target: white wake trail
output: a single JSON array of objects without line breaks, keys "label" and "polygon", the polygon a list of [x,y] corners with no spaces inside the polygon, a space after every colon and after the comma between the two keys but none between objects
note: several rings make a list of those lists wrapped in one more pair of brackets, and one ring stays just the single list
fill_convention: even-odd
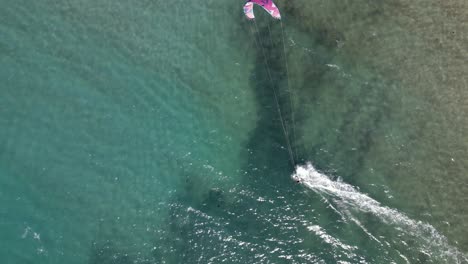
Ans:
[{"label": "white wake trail", "polygon": [[[311,163],[301,166],[297,166],[292,178],[303,185],[322,196],[329,198],[337,205],[335,210],[338,210],[341,216],[346,216],[350,222],[357,223],[351,212],[371,214],[384,223],[393,226],[400,233],[420,241],[419,246],[419,251],[430,256],[433,259],[453,260],[457,264],[459,260],[468,261],[468,258],[456,248],[449,244],[446,237],[438,232],[432,225],[416,220],[410,218],[401,212],[383,205],[374,199],[363,193],[348,183],[333,180],[328,176],[317,171]],[[372,238],[378,241],[364,226],[359,226]]]}]

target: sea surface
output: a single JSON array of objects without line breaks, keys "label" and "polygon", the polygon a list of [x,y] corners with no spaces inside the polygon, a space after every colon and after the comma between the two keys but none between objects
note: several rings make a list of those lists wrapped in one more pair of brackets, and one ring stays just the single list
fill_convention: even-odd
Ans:
[{"label": "sea surface", "polygon": [[468,2],[464,0],[352,0],[276,0],[284,19],[274,20],[260,8],[255,8],[256,21],[247,21],[241,12],[244,1],[82,0],[0,1],[0,263],[134,264],[165,263],[468,263]]}]

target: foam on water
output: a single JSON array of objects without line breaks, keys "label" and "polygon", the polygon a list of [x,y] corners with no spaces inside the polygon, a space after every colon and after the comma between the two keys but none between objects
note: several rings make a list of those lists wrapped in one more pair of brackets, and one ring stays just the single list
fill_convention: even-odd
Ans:
[{"label": "foam on water", "polygon": [[[372,239],[376,241],[383,247],[396,250],[394,247],[397,242],[407,247],[405,238],[418,241],[414,246],[421,253],[430,257],[431,260],[448,261],[456,263],[468,261],[468,258],[456,248],[449,244],[446,237],[440,233],[431,225],[411,218],[395,209],[383,205],[376,200],[361,192],[355,187],[340,180],[333,180],[328,176],[317,171],[310,162],[305,165],[298,166],[292,178],[323,197],[327,203],[330,203],[331,208],[341,216],[345,222],[356,224],[360,228]],[[383,223],[393,227],[397,232],[401,233],[402,240],[398,241],[386,241],[382,242],[377,239],[368,228],[356,219],[358,215],[364,213],[370,214],[378,219]],[[404,259],[407,258],[399,252],[396,252]],[[328,241],[329,239],[323,238]]]}]

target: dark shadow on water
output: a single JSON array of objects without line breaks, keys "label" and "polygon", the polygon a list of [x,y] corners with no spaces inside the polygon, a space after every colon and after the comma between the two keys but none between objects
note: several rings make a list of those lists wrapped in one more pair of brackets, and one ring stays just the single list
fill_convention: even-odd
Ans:
[{"label": "dark shadow on water", "polygon": [[[265,170],[271,170],[277,172],[282,172],[286,175],[290,175],[294,169],[290,161],[287,139],[291,143],[292,149],[294,143],[292,129],[292,120],[288,95],[284,61],[282,52],[283,48],[282,43],[278,37],[277,32],[281,30],[279,22],[276,22],[267,24],[260,22],[251,22],[245,27],[251,27],[255,33],[250,36],[255,44],[256,50],[255,67],[252,73],[251,80],[251,88],[255,96],[257,108],[257,120],[256,127],[251,133],[245,148],[249,150],[250,154],[247,160],[247,166],[246,171],[250,171],[262,169],[263,173],[254,173],[258,175],[268,175]],[[269,178],[265,179],[271,183],[278,179]],[[286,129],[286,136],[283,129],[282,120]],[[277,104],[275,97],[275,90],[278,100]],[[281,114],[278,113],[278,103]]]},{"label": "dark shadow on water", "polygon": [[[255,128],[251,133],[246,146],[252,153],[247,160],[246,172],[261,169],[263,173],[255,173],[265,175],[267,182],[282,184],[284,180],[272,178],[270,175],[280,174],[289,175],[295,170],[289,161],[286,136],[290,142],[296,164],[302,164],[312,158],[304,146],[298,143],[301,137],[308,136],[301,133],[301,126],[304,120],[315,114],[302,111],[302,104],[316,103],[318,96],[326,90],[324,77],[331,69],[325,65],[335,56],[336,42],[332,41],[330,35],[341,35],[337,33],[326,33],[328,28],[318,29],[304,34],[316,36],[314,45],[321,46],[321,51],[305,54],[294,62],[302,72],[298,73],[291,72],[287,76],[287,63],[284,58],[289,56],[288,34],[282,34],[281,22],[265,18],[251,23],[245,27],[250,27],[255,33],[251,36],[253,44],[256,48],[256,61],[254,70],[251,77],[251,87],[255,95],[258,119]],[[279,101],[279,105],[286,130],[285,136],[276,104],[274,91],[276,91]],[[295,85],[295,76],[305,77],[302,86]],[[296,21],[289,21],[288,26],[295,27]],[[291,98],[296,104],[291,108]],[[330,44],[330,46],[323,46],[323,44]],[[271,80],[269,75],[268,70],[271,74]]]}]

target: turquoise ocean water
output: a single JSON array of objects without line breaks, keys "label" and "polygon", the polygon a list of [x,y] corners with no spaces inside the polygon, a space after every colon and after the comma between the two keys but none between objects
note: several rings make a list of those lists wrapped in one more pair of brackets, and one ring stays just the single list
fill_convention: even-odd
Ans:
[{"label": "turquoise ocean water", "polygon": [[[242,1],[88,1],[2,1],[0,13],[0,257],[3,263],[442,263],[468,263],[468,117],[468,62],[467,5],[465,1],[326,1],[318,0],[276,1],[284,18],[280,23],[256,8],[257,22],[246,21],[242,13]],[[298,171],[290,163],[284,131],[291,144]],[[278,105],[283,118],[284,130],[278,114]]]}]

